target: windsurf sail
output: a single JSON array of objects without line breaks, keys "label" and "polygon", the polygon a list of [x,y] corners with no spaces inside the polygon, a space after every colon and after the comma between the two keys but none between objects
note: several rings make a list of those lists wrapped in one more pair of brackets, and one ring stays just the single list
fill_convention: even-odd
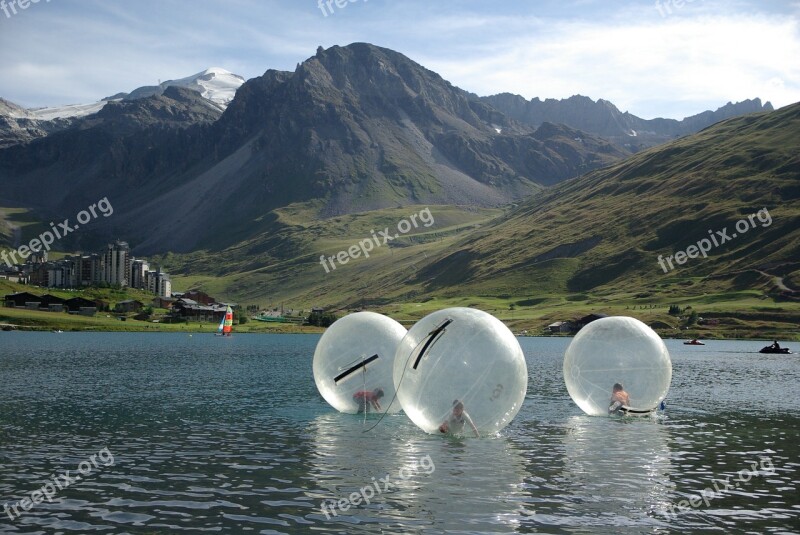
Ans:
[{"label": "windsurf sail", "polygon": [[226,336],[231,336],[232,327],[233,323],[233,312],[231,307],[227,306],[225,315],[222,324],[221,323],[222,334]]},{"label": "windsurf sail", "polygon": [[223,317],[218,327],[216,335],[219,336],[231,336],[232,327],[233,321],[233,312],[231,307],[227,306],[225,315]]}]

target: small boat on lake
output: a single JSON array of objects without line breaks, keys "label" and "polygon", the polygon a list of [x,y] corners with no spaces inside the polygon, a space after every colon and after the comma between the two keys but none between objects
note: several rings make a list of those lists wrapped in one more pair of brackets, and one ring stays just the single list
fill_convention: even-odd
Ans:
[{"label": "small boat on lake", "polygon": [[706,344],[702,342],[697,339],[692,339],[694,340],[684,341],[683,344],[686,345],[704,345]]},{"label": "small boat on lake", "polygon": [[768,354],[793,354],[789,348],[785,347],[781,348],[781,347],[776,348],[772,346],[766,346],[759,351],[759,353]]},{"label": "small boat on lake", "polygon": [[231,307],[227,306],[225,314],[220,323],[218,327],[217,333],[215,333],[215,336],[223,336],[230,337],[231,335],[233,320],[233,312]]}]

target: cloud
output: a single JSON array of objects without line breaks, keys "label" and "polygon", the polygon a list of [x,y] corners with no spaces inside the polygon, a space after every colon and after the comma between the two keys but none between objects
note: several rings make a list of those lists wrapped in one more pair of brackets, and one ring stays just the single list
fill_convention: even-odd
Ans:
[{"label": "cloud", "polygon": [[535,4],[470,0],[459,2],[357,0],[324,17],[314,0],[291,2],[272,0],[191,1],[167,0],[118,1],[78,0],[35,4],[12,20],[0,17],[0,46],[4,51],[0,96],[29,106],[89,102],[119,92],[169,79],[187,76],[212,65],[226,68],[249,79],[271,68],[288,70],[314,54],[316,47],[363,41],[398,50],[464,89],[481,94],[512,92],[531,98],[563,98],[578,94],[610,100],[622,109],[644,117],[683,117],[736,100],[759,97],[778,106],[800,101],[800,39],[798,35],[797,3],[776,9],[773,2],[694,0],[662,17],[653,1],[543,0]]},{"label": "cloud", "polygon": [[[309,10],[297,12],[277,2],[231,1],[224,4],[204,0],[188,3],[165,0],[157,2],[146,0],[136,3],[81,1],[36,5],[12,19],[0,18],[0,47],[5,51],[15,50],[3,57],[3,75],[0,79],[0,96],[27,106],[91,102],[121,91],[129,91],[143,85],[156,85],[158,81],[189,76],[214,64],[246,77],[258,76],[270,68],[293,68],[297,61],[313,55],[318,38],[306,33],[304,19],[313,17]],[[289,19],[295,24],[284,24]]]},{"label": "cloud", "polygon": [[428,66],[459,86],[481,94],[509,91],[531,98],[536,96],[562,98],[578,93],[612,101],[622,109],[644,116],[664,115],[663,105],[669,105],[673,116],[680,117],[699,112],[698,104],[723,104],[728,101],[759,97],[780,106],[800,101],[800,65],[794,58],[800,57],[800,40],[796,21],[762,16],[706,16],[687,19],[606,24],[602,23],[529,21],[525,35],[510,28],[504,39],[470,46],[469,59],[453,54],[445,60],[429,52],[421,59]]}]

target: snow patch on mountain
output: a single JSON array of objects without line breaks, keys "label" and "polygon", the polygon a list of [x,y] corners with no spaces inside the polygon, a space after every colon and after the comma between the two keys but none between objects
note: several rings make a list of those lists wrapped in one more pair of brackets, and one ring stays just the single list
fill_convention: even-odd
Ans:
[{"label": "snow patch on mountain", "polygon": [[168,81],[161,84],[162,89],[173,85],[199,91],[204,98],[225,106],[233,99],[237,90],[245,81],[242,77],[221,68],[213,67],[192,76],[177,80]]},{"label": "snow patch on mountain", "polygon": [[36,119],[49,121],[59,118],[74,118],[87,116],[99,112],[105,105],[108,101],[101,101],[96,103],[86,104],[74,104],[54,107],[32,108],[27,110],[32,117]]},{"label": "snow patch on mountain", "polygon": [[185,88],[199,92],[202,96],[224,110],[233,99],[238,88],[245,82],[244,78],[221,68],[213,67],[187,77],[163,82],[156,86],[144,86],[136,89],[120,98],[111,98],[88,104],[73,104],[61,106],[34,108],[25,110],[20,109],[8,110],[7,114],[17,118],[23,117],[49,121],[61,118],[73,118],[84,117],[99,112],[109,101],[125,99],[130,100],[162,94],[167,87],[176,86]]}]

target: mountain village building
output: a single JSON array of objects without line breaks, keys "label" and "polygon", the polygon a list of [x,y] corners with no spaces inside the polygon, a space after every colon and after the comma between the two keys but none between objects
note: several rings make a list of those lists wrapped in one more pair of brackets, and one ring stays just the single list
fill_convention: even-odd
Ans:
[{"label": "mountain village building", "polygon": [[127,242],[117,240],[107,245],[102,252],[83,255],[69,255],[57,261],[48,261],[47,251],[41,251],[31,254],[25,264],[17,265],[3,271],[3,278],[16,282],[20,282],[45,287],[70,289],[105,284],[112,286],[129,287],[144,290],[163,298],[171,298],[172,291],[171,280],[168,273],[162,271],[160,267],[152,271],[148,262],[143,259],[137,259],[132,256]]}]

